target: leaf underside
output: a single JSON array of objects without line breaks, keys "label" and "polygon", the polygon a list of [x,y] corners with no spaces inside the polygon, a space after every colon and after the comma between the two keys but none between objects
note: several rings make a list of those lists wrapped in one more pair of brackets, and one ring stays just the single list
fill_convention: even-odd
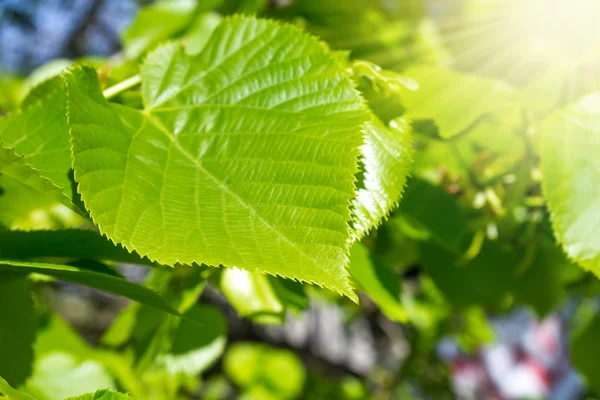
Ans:
[{"label": "leaf underside", "polygon": [[173,44],[160,47],[147,57],[142,70],[142,92],[146,108],[142,111],[108,103],[101,95],[95,72],[87,68],[77,69],[67,77],[75,175],[85,205],[101,231],[113,241],[163,264],[187,263],[233,266],[319,284],[355,299],[346,269],[351,217],[349,206],[355,192],[354,181],[362,138],[361,125],[369,117],[364,104],[349,78],[320,42],[291,26],[245,17],[232,17],[221,23],[198,56],[188,56],[180,45]]}]

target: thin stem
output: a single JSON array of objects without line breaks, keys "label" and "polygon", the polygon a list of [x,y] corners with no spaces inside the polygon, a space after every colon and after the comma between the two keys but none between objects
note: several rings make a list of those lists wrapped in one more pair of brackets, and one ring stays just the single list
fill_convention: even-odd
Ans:
[{"label": "thin stem", "polygon": [[141,77],[138,73],[137,75],[131,77],[111,87],[110,87],[103,91],[103,94],[106,99],[110,99],[121,93],[138,85],[141,83]]}]

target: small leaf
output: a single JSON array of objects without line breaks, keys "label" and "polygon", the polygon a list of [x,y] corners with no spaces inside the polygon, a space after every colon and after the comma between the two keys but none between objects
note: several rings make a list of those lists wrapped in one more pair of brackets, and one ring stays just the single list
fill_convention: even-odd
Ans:
[{"label": "small leaf", "polygon": [[404,119],[393,120],[387,128],[379,122],[365,124],[365,143],[362,148],[364,171],[364,177],[357,192],[357,196],[353,200],[353,212],[355,216],[353,223],[355,240],[359,240],[372,229],[378,225],[398,204],[405,186],[413,158],[413,153],[410,135],[411,131],[409,123]]},{"label": "small leaf", "polygon": [[364,292],[376,303],[384,314],[392,320],[402,322],[407,322],[407,315],[400,301],[400,277],[392,271],[378,263],[374,262],[370,259],[368,250],[360,243],[355,243],[351,249],[350,262],[350,272],[353,279]]},{"label": "small leaf", "polygon": [[306,378],[306,373],[303,364],[292,351],[272,348],[266,345],[250,343],[236,343],[229,348],[224,360],[224,369],[226,373],[234,383],[243,389],[251,389],[252,387],[264,385],[264,389],[272,394],[273,398],[286,399],[293,399],[301,394]]},{"label": "small leaf", "polygon": [[540,129],[538,145],[543,178],[542,183],[543,189],[550,211],[555,235],[569,257],[585,268],[600,276],[600,237],[597,232],[600,222],[600,94],[595,94],[585,98],[579,102],[555,113],[546,120]]},{"label": "small leaf", "polygon": [[39,400],[62,400],[68,397],[80,395],[101,388],[115,388],[115,383],[105,367],[97,361],[89,360],[78,362],[73,355],[62,352],[54,352],[46,355],[37,360],[34,374],[21,389]]},{"label": "small leaf", "polygon": [[184,374],[192,376],[197,376],[215,362],[222,355],[226,341],[226,322],[222,313],[217,307],[196,305],[188,310],[184,315],[200,324],[195,324],[183,319],[175,331],[171,348],[168,353],[160,356],[156,362],[158,368],[166,368],[170,375]]},{"label": "small leaf", "polygon": [[260,273],[246,271],[235,268],[222,270],[220,287],[230,303],[240,316],[249,318],[259,323],[269,324],[274,323],[282,323],[285,318],[284,312],[285,308],[278,296],[268,277]]},{"label": "small leaf", "polygon": [[200,11],[208,11],[218,6],[223,0],[204,0],[200,1],[192,0],[160,0],[155,3],[144,7],[137,15],[134,21],[125,31],[122,36],[122,39],[125,51],[125,56],[130,59],[134,59],[140,56],[145,52],[151,49],[162,41],[172,38],[185,31],[192,23]]},{"label": "small leaf", "polygon": [[37,318],[33,300],[30,295],[28,282],[23,279],[6,280],[0,271],[0,376],[4,377],[12,386],[16,387],[23,383],[30,375],[32,371],[33,355],[33,350],[32,346],[35,339],[37,328]]},{"label": "small leaf", "polygon": [[232,266],[319,284],[355,299],[346,271],[351,199],[354,195],[356,160],[362,140],[361,125],[369,117],[364,104],[348,75],[332,57],[323,44],[292,26],[248,17],[234,17],[223,20],[199,55],[189,57],[179,45],[162,46],[146,58],[142,71],[142,91],[146,109],[141,111],[108,103],[101,95],[95,71],[86,68],[76,70],[68,76],[70,119],[76,180],[85,205],[101,231],[114,241],[168,266],[176,263]]}]

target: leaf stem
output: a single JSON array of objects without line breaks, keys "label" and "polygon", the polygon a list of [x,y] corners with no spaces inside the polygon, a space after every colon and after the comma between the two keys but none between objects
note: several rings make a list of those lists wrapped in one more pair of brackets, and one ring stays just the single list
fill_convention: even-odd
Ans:
[{"label": "leaf stem", "polygon": [[110,87],[103,91],[103,94],[106,99],[110,99],[121,93],[138,85],[141,83],[141,74],[136,75],[122,81],[115,85]]}]

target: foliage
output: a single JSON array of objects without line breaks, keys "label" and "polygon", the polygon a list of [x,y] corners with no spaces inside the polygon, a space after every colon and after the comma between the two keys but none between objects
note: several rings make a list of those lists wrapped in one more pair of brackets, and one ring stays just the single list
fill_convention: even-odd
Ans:
[{"label": "foliage", "polygon": [[[219,382],[230,382],[241,399],[335,398],[361,399],[370,391],[409,393],[407,382],[418,380],[435,399],[448,394],[447,376],[434,354],[440,336],[453,335],[465,350],[472,350],[492,336],[485,313],[502,312],[524,304],[543,317],[573,295],[580,300],[599,295],[600,243],[595,231],[600,224],[600,93],[579,87],[576,95],[565,95],[551,84],[563,69],[555,69],[526,81],[481,75],[459,63],[460,71],[440,65],[453,58],[440,39],[446,32],[426,15],[422,1],[365,1],[297,0],[280,7],[265,1],[221,1],[161,0],[143,9],[122,36],[124,51],[107,63],[92,59],[49,65],[26,80],[7,80],[0,105],[7,114],[0,121],[0,394],[9,399],[175,399],[220,392]],[[347,377],[326,384],[291,351],[250,342],[227,344],[227,323],[223,309],[197,302],[205,290],[217,290],[239,316],[261,325],[280,324],[323,300],[337,304],[350,316],[373,312],[405,327],[413,351],[400,371],[375,374],[363,382]],[[43,291],[59,279],[133,300],[122,310],[96,346],[91,346],[47,304]],[[574,361],[594,385],[598,318],[595,308],[574,337]],[[120,276],[122,263],[139,265],[148,273],[140,284]],[[202,373],[214,380],[199,381]]]}]

